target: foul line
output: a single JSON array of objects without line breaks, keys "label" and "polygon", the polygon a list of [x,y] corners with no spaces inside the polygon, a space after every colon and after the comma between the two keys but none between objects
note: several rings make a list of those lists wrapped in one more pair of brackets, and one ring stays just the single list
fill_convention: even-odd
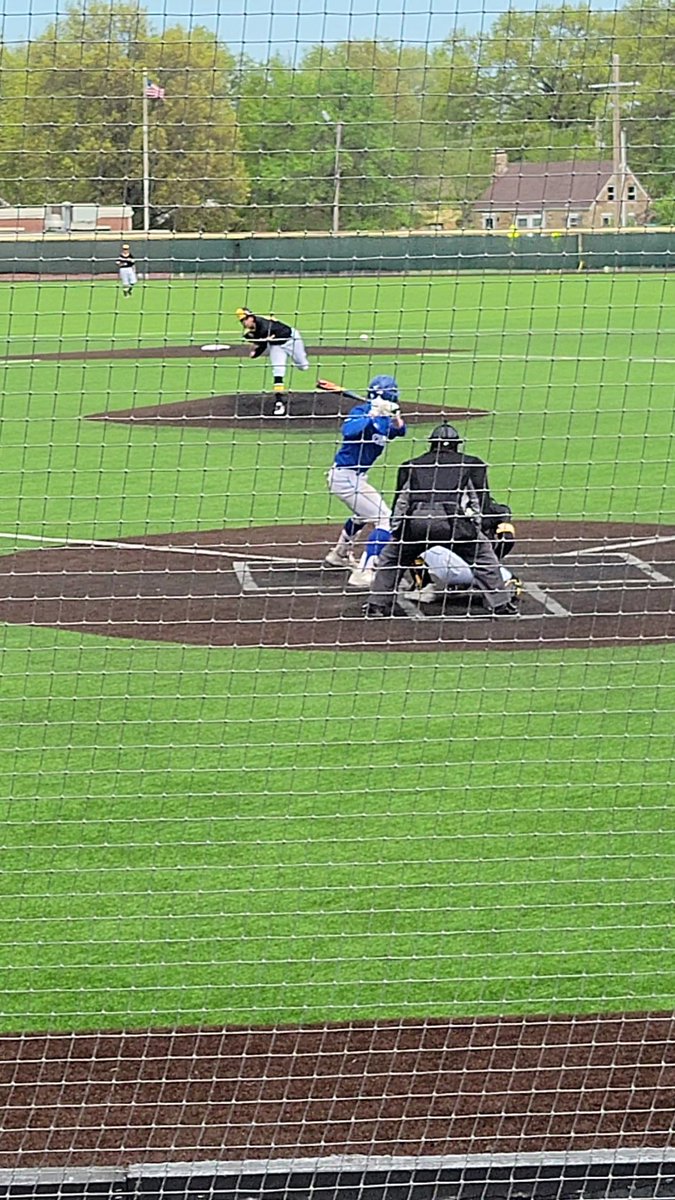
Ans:
[{"label": "foul line", "polygon": [[675,534],[664,537],[657,534],[646,538],[625,540],[612,543],[605,543],[599,546],[588,547],[578,550],[560,551],[557,556],[561,558],[597,554],[635,548],[643,545],[664,544],[675,542]]},{"label": "foul line", "polygon": [[[9,533],[0,532],[0,539],[15,541],[29,541],[51,546],[60,549],[68,549],[72,547],[111,549],[147,550],[160,553],[168,553],[222,557],[229,557],[245,548],[240,545],[232,546],[224,545],[217,549],[207,547],[191,546],[184,547],[149,543],[117,541],[105,539],[74,539],[52,538],[47,536]],[[321,560],[277,555],[248,553],[247,559],[254,561],[287,563],[291,565],[301,563],[320,566]]]}]

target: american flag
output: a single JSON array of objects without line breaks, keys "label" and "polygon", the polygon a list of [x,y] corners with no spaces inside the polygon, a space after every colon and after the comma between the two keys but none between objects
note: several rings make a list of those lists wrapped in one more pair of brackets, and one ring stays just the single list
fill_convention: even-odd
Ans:
[{"label": "american flag", "polygon": [[156,100],[165,100],[165,89],[155,84],[151,81],[147,79],[145,89],[145,94],[146,98]]}]

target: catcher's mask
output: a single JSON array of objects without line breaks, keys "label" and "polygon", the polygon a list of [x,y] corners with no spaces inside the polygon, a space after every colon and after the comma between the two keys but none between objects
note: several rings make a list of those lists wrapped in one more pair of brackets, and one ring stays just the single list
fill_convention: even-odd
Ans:
[{"label": "catcher's mask", "polygon": [[378,375],[371,380],[368,386],[367,395],[367,400],[383,399],[394,403],[398,403],[399,397],[399,391],[397,381],[393,376],[387,375]]},{"label": "catcher's mask", "polygon": [[432,447],[436,446],[442,449],[457,449],[462,443],[462,439],[455,427],[448,423],[444,423],[435,428],[429,436],[429,442]]}]

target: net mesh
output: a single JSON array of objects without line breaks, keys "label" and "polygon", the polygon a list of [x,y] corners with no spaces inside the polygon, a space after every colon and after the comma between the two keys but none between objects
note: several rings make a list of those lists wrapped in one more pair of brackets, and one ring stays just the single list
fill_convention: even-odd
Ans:
[{"label": "net mesh", "polygon": [[[0,1059],[6,1126],[0,1140],[2,1186],[217,1193],[445,1195],[671,1196],[672,815],[675,496],[673,492],[675,27],[668,2],[516,8],[258,3],[145,7],[97,2],[57,9],[37,2],[2,12],[0,183],[1,434],[2,852]],[[427,512],[424,461],[455,464]]]}]

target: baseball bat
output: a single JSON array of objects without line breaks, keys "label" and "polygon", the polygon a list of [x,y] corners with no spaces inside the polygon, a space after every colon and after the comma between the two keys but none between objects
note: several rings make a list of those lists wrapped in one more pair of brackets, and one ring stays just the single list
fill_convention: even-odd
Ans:
[{"label": "baseball bat", "polygon": [[345,388],[329,380],[319,379],[316,384],[317,389],[342,395],[349,399],[361,402],[366,402],[364,397]]}]

